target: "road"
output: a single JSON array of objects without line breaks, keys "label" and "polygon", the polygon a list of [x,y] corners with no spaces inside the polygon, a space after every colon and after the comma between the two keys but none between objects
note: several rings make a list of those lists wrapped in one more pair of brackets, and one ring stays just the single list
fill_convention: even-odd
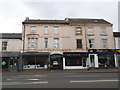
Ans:
[{"label": "road", "polygon": [[42,71],[37,71],[35,72],[31,71],[31,72],[29,71],[28,73],[18,74],[20,73],[16,74],[14,74],[8,75],[10,74],[4,75],[3,74],[2,80],[2,84],[3,86],[1,87],[6,88],[118,88],[118,73],[82,73],[78,71],[74,72],[70,71],[71,72],[55,71],[47,71],[43,72],[45,71],[40,72]]}]

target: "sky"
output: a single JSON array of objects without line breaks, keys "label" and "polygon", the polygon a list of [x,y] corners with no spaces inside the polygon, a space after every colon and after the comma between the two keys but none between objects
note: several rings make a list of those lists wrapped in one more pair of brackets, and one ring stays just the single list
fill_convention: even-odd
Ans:
[{"label": "sky", "polygon": [[22,22],[26,19],[24,18],[28,17],[31,19],[59,19],[63,20],[66,18],[89,18],[104,19],[108,21],[113,24],[113,30],[114,32],[118,31],[118,1],[120,0],[0,0],[0,24],[1,30],[0,28],[0,33],[22,33]]}]

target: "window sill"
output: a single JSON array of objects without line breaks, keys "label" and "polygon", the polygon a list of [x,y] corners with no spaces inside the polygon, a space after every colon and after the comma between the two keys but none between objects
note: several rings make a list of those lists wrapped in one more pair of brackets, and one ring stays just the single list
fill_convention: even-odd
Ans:
[{"label": "window sill", "polygon": [[94,34],[87,34],[87,36],[94,36]]},{"label": "window sill", "polygon": [[102,36],[107,36],[107,34],[99,34]]},{"label": "window sill", "polygon": [[81,34],[74,34],[77,35],[83,35]]}]

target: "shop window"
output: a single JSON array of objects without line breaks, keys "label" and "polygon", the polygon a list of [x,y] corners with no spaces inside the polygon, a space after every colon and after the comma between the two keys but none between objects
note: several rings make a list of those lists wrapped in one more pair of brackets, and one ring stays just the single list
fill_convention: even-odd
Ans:
[{"label": "shop window", "polygon": [[34,33],[36,32],[36,26],[31,26],[31,31],[29,32]]},{"label": "shop window", "polygon": [[76,35],[78,35],[82,34],[82,30],[81,27],[76,27]]},{"label": "shop window", "polygon": [[44,33],[47,34],[48,34],[48,26],[45,26],[44,29]]},{"label": "shop window", "polygon": [[92,40],[89,40],[89,46],[90,48],[94,48],[94,39],[90,39]]},{"label": "shop window", "polygon": [[4,41],[2,43],[2,50],[7,50],[7,43],[8,42]]},{"label": "shop window", "polygon": [[65,64],[67,66],[82,66],[82,59],[79,57],[72,57],[68,58],[70,57],[66,57]]},{"label": "shop window", "polygon": [[80,39],[75,40],[77,41],[77,49],[81,49],[82,47],[82,40]]},{"label": "shop window", "polygon": [[102,42],[103,48],[107,48],[107,40],[103,39],[105,40],[102,40]]},{"label": "shop window", "polygon": [[58,34],[59,32],[59,27],[55,26],[54,29],[54,34]]},{"label": "shop window", "polygon": [[54,38],[54,48],[59,48],[59,38]]},{"label": "shop window", "polygon": [[46,48],[48,48],[48,38],[46,38],[44,39],[45,47]]}]

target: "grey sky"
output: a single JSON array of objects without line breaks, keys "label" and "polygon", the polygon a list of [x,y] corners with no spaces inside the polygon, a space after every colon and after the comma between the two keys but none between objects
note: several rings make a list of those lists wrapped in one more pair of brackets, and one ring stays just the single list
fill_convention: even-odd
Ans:
[{"label": "grey sky", "polygon": [[[81,1],[79,2],[75,0],[73,0],[69,2],[69,0],[66,1],[68,2],[56,2],[58,1],[47,2],[35,1],[29,0],[31,1],[15,0],[1,0],[0,3],[0,22],[1,28],[0,33],[8,33],[10,32],[15,33],[19,32],[20,34],[22,31],[22,21],[24,21],[26,17],[28,17],[32,19],[63,19],[67,17],[82,18],[102,18],[110,22],[114,25],[113,29],[114,31],[118,31],[118,3],[116,0],[112,0],[104,2],[104,1],[99,2],[95,2],[94,0],[90,2]],[[97,0],[99,1],[101,0]]]}]

